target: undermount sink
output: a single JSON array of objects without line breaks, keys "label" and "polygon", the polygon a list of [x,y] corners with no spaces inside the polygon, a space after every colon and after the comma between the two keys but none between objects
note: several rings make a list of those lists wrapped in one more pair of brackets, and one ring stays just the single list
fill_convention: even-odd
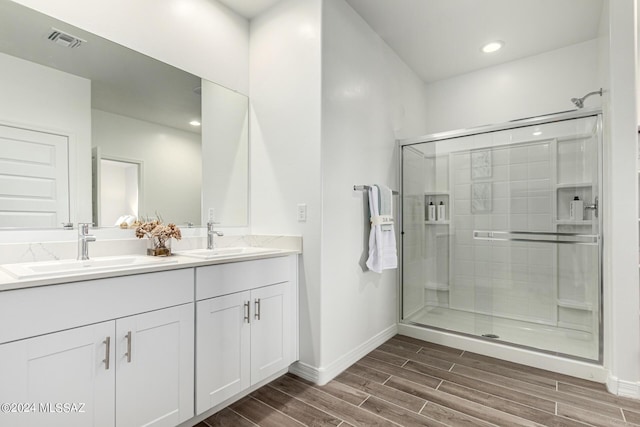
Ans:
[{"label": "undermount sink", "polygon": [[65,260],[9,264],[1,265],[0,268],[18,279],[65,275],[135,268],[152,265],[177,263],[178,261],[174,259],[144,256],[140,255],[125,255],[127,256],[105,257],[98,257],[87,260]]},{"label": "undermount sink", "polygon": [[179,255],[203,259],[213,259],[231,256],[236,256],[272,253],[280,252],[282,250],[269,248],[247,247],[230,247],[226,248],[206,249],[198,249],[179,251],[173,253]]}]

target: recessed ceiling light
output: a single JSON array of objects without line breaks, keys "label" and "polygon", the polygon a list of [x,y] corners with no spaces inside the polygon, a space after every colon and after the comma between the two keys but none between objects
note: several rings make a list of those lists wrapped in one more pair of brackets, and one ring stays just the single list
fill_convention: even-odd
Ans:
[{"label": "recessed ceiling light", "polygon": [[501,41],[494,41],[484,45],[481,49],[483,53],[491,53],[495,52],[499,50],[503,47],[505,43]]},{"label": "recessed ceiling light", "polygon": [[198,127],[196,126],[201,126],[201,123],[200,122],[196,120],[193,120],[189,122],[190,125],[194,126]]}]

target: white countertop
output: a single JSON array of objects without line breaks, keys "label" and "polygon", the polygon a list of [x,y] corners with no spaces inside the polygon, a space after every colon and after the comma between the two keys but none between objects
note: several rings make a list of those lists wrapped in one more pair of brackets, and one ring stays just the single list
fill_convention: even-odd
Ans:
[{"label": "white countertop", "polygon": [[278,257],[302,253],[298,250],[282,249],[274,249],[269,252],[242,254],[236,254],[218,257],[214,259],[201,259],[173,254],[166,262],[159,260],[157,264],[148,264],[126,268],[119,268],[111,271],[97,271],[91,272],[81,271],[50,276],[30,278],[17,279],[3,270],[0,270],[0,292],[13,290],[91,280],[131,275],[197,267],[220,264]]}]

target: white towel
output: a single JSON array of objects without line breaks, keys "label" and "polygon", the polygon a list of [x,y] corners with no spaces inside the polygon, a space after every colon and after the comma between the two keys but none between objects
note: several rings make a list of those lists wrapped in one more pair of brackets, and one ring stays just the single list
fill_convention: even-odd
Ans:
[{"label": "white towel", "polygon": [[[386,269],[393,269],[397,268],[397,254],[395,234],[393,223],[392,191],[387,187],[382,185],[371,185],[368,192],[369,200],[369,207],[371,218],[371,228],[369,240],[369,255],[366,265],[372,271],[379,273]],[[381,213],[381,205],[384,207]],[[382,197],[380,193],[385,193]],[[385,203],[380,203],[382,199]]]}]

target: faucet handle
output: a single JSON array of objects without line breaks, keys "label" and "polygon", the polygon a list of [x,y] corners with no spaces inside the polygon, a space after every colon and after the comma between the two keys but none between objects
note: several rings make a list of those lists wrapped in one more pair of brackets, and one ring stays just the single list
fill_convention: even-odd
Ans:
[{"label": "faucet handle", "polygon": [[78,230],[80,234],[84,234],[84,235],[88,234],[89,230],[89,227],[95,225],[92,223],[78,223]]}]

